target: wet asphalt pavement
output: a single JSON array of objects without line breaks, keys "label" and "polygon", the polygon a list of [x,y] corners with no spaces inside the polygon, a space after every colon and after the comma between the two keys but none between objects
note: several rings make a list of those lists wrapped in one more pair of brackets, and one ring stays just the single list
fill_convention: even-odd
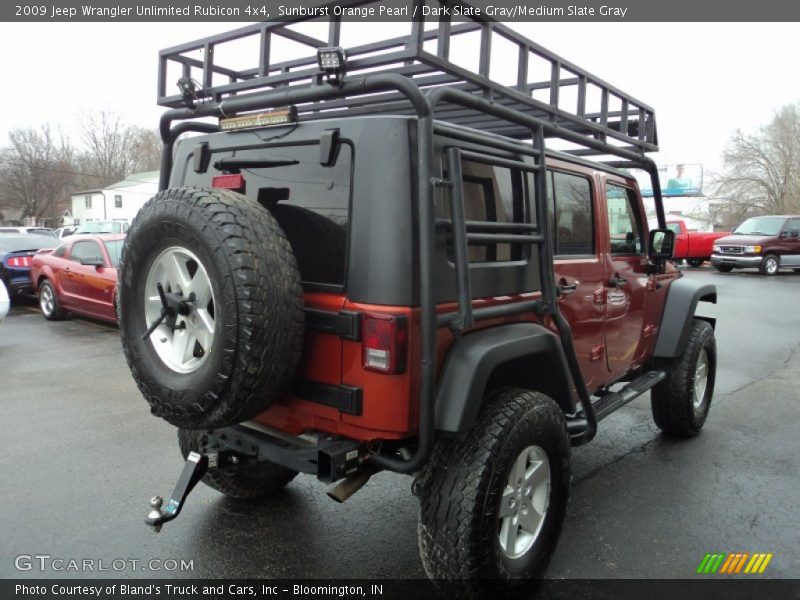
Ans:
[{"label": "wet asphalt pavement", "polygon": [[[116,328],[80,318],[47,323],[33,306],[16,307],[0,327],[0,411],[3,427],[0,467],[4,510],[0,511],[0,577],[92,577],[92,573],[17,571],[13,558],[21,554],[47,554],[54,558],[141,561],[137,566],[96,576],[154,577],[409,578],[425,577],[416,549],[416,503],[407,477],[381,473],[343,506],[325,497],[323,485],[308,477],[298,477],[277,497],[255,504],[233,501],[202,485],[192,493],[182,515],[157,535],[143,523],[149,497],[170,494],[182,465],[173,427],[150,416],[125,364]],[[690,578],[706,552],[774,552],[765,577],[800,578],[799,454],[800,412],[800,276],[789,273],[767,279],[752,273],[721,274],[705,269],[686,271],[689,276],[718,285],[719,305],[703,305],[703,313],[718,318],[719,369],[714,403],[704,431],[696,438],[677,442],[663,437],[652,422],[647,394],[602,422],[595,442],[574,451],[574,481],[566,525],[548,576],[559,578]],[[142,569],[142,563],[151,559],[193,560],[193,571],[174,573]]]}]

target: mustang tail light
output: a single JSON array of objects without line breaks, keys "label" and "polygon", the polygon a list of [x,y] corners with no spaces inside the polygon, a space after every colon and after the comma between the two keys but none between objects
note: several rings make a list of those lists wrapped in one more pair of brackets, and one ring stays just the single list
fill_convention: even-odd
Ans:
[{"label": "mustang tail light", "polygon": [[6,263],[8,267],[21,268],[30,268],[32,264],[31,256],[15,256],[7,259]]},{"label": "mustang tail light", "polygon": [[362,350],[363,368],[387,374],[395,374],[404,372],[406,365],[406,360],[408,341],[407,319],[403,316],[372,314],[365,314],[362,318]]}]

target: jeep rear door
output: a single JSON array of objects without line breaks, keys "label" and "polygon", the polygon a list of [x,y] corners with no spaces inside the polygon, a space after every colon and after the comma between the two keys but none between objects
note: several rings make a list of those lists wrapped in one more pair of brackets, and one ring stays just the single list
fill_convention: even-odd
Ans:
[{"label": "jeep rear door", "polygon": [[553,215],[553,243],[555,280],[559,295],[558,305],[560,310],[569,323],[572,330],[576,352],[587,387],[591,390],[605,383],[608,377],[603,339],[604,311],[602,294],[604,285],[605,265],[599,253],[598,227],[600,215],[596,182],[592,169],[550,161],[551,168],[547,178],[548,201]]}]

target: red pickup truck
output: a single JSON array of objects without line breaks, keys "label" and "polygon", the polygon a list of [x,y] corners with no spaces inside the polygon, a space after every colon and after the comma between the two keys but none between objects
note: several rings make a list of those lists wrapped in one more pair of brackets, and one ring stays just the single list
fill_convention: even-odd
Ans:
[{"label": "red pickup truck", "polygon": [[729,235],[729,232],[708,232],[692,231],[687,229],[684,219],[669,219],[667,223],[667,228],[675,232],[675,245],[674,260],[678,261],[685,259],[689,266],[698,267],[710,259],[713,252],[713,245],[716,240]]}]

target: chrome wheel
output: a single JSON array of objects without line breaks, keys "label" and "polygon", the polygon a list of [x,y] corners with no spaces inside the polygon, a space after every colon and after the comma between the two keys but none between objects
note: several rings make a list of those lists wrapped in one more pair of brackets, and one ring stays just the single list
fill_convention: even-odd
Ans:
[{"label": "chrome wheel", "polygon": [[166,249],[157,256],[150,267],[145,286],[145,320],[148,328],[161,317],[163,305],[158,288],[159,283],[175,307],[174,314],[159,325],[149,338],[158,356],[165,365],[176,373],[187,374],[195,371],[201,366],[212,347],[215,336],[215,300],[211,283],[205,268],[196,255],[184,247],[174,246]]},{"label": "chrome wheel", "polygon": [[702,405],[704,401],[708,382],[709,363],[708,354],[705,348],[701,348],[696,364],[694,376],[693,404],[695,409],[699,409]]},{"label": "chrome wheel", "polygon": [[55,307],[55,301],[53,289],[50,285],[44,285],[40,288],[39,299],[40,307],[44,315],[48,317],[52,315]]},{"label": "chrome wheel", "polygon": [[765,272],[769,275],[773,275],[777,272],[779,267],[778,262],[776,258],[770,256],[765,259],[765,266],[764,264]]},{"label": "chrome wheel", "polygon": [[503,554],[510,558],[517,558],[528,552],[537,540],[546,516],[549,503],[551,480],[549,460],[544,450],[538,446],[529,446],[522,451],[515,460],[502,496],[499,514],[499,543]]}]

